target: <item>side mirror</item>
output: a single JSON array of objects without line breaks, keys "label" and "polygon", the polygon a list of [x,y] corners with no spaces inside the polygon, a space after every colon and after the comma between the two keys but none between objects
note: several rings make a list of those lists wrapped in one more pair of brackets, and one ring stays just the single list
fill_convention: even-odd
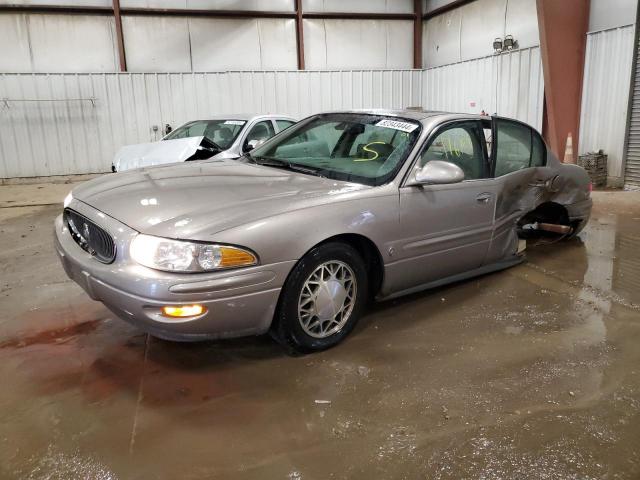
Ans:
[{"label": "side mirror", "polygon": [[266,139],[255,139],[248,141],[245,145],[244,152],[248,152],[258,147],[264,143],[265,143]]},{"label": "side mirror", "polygon": [[413,185],[434,184],[450,184],[462,182],[464,179],[464,172],[460,167],[450,162],[437,160],[433,160],[428,162],[414,174],[414,181],[409,184]]}]

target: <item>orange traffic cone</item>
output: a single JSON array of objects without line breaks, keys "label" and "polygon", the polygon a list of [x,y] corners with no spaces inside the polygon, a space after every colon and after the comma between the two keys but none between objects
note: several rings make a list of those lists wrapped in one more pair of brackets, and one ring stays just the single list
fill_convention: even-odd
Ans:
[{"label": "orange traffic cone", "polygon": [[569,133],[566,142],[565,152],[564,154],[563,163],[571,163],[571,164],[575,163],[575,160],[573,156],[573,152],[572,135],[570,131]]}]

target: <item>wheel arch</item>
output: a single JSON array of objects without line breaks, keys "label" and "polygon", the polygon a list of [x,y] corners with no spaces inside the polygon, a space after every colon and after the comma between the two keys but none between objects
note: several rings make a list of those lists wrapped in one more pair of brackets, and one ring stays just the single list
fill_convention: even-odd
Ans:
[{"label": "wheel arch", "polygon": [[[369,278],[369,294],[372,299],[380,291],[384,278],[384,265],[381,253],[377,246],[371,239],[364,235],[357,233],[339,233],[326,238],[314,244],[303,253],[298,260],[300,261],[314,249],[322,245],[333,242],[344,243],[355,249],[361,256],[365,264]],[[295,267],[294,265],[291,269],[285,281],[285,285],[288,280]]]},{"label": "wheel arch", "polygon": [[372,298],[380,291],[384,277],[384,266],[382,256],[379,249],[373,241],[367,237],[361,234],[351,233],[344,233],[332,236],[313,246],[309,251],[321,245],[332,242],[340,242],[348,244],[360,254],[365,263],[369,277],[369,293]]},{"label": "wheel arch", "polygon": [[552,201],[547,201],[538,205],[532,210],[527,213],[521,218],[520,223],[524,222],[526,219],[533,218],[539,221],[545,221],[551,223],[556,223],[569,225],[570,220],[568,211],[566,207],[560,203]]}]

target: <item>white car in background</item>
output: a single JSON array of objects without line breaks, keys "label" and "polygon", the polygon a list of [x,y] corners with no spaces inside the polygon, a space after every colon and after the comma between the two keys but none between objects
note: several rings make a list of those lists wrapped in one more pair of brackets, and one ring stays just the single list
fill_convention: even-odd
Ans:
[{"label": "white car in background", "polygon": [[233,159],[240,157],[274,135],[294,124],[296,120],[289,116],[276,114],[261,115],[253,114],[230,114],[213,117],[207,120],[197,120],[186,123],[156,142],[124,146],[116,153],[112,165],[112,172],[119,172],[141,167],[212,158]]}]

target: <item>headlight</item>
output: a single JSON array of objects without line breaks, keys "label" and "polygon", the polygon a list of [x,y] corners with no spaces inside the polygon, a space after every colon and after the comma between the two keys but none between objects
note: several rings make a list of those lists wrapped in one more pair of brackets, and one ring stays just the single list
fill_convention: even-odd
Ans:
[{"label": "headlight", "polygon": [[201,272],[254,265],[258,263],[256,256],[249,251],[241,248],[224,245],[200,243],[167,239],[142,234],[138,234],[131,243],[130,252],[131,256],[136,262],[153,269],[176,272]]},{"label": "headlight", "polygon": [[63,206],[63,208],[67,208],[73,199],[73,196],[71,190],[64,199]]}]

